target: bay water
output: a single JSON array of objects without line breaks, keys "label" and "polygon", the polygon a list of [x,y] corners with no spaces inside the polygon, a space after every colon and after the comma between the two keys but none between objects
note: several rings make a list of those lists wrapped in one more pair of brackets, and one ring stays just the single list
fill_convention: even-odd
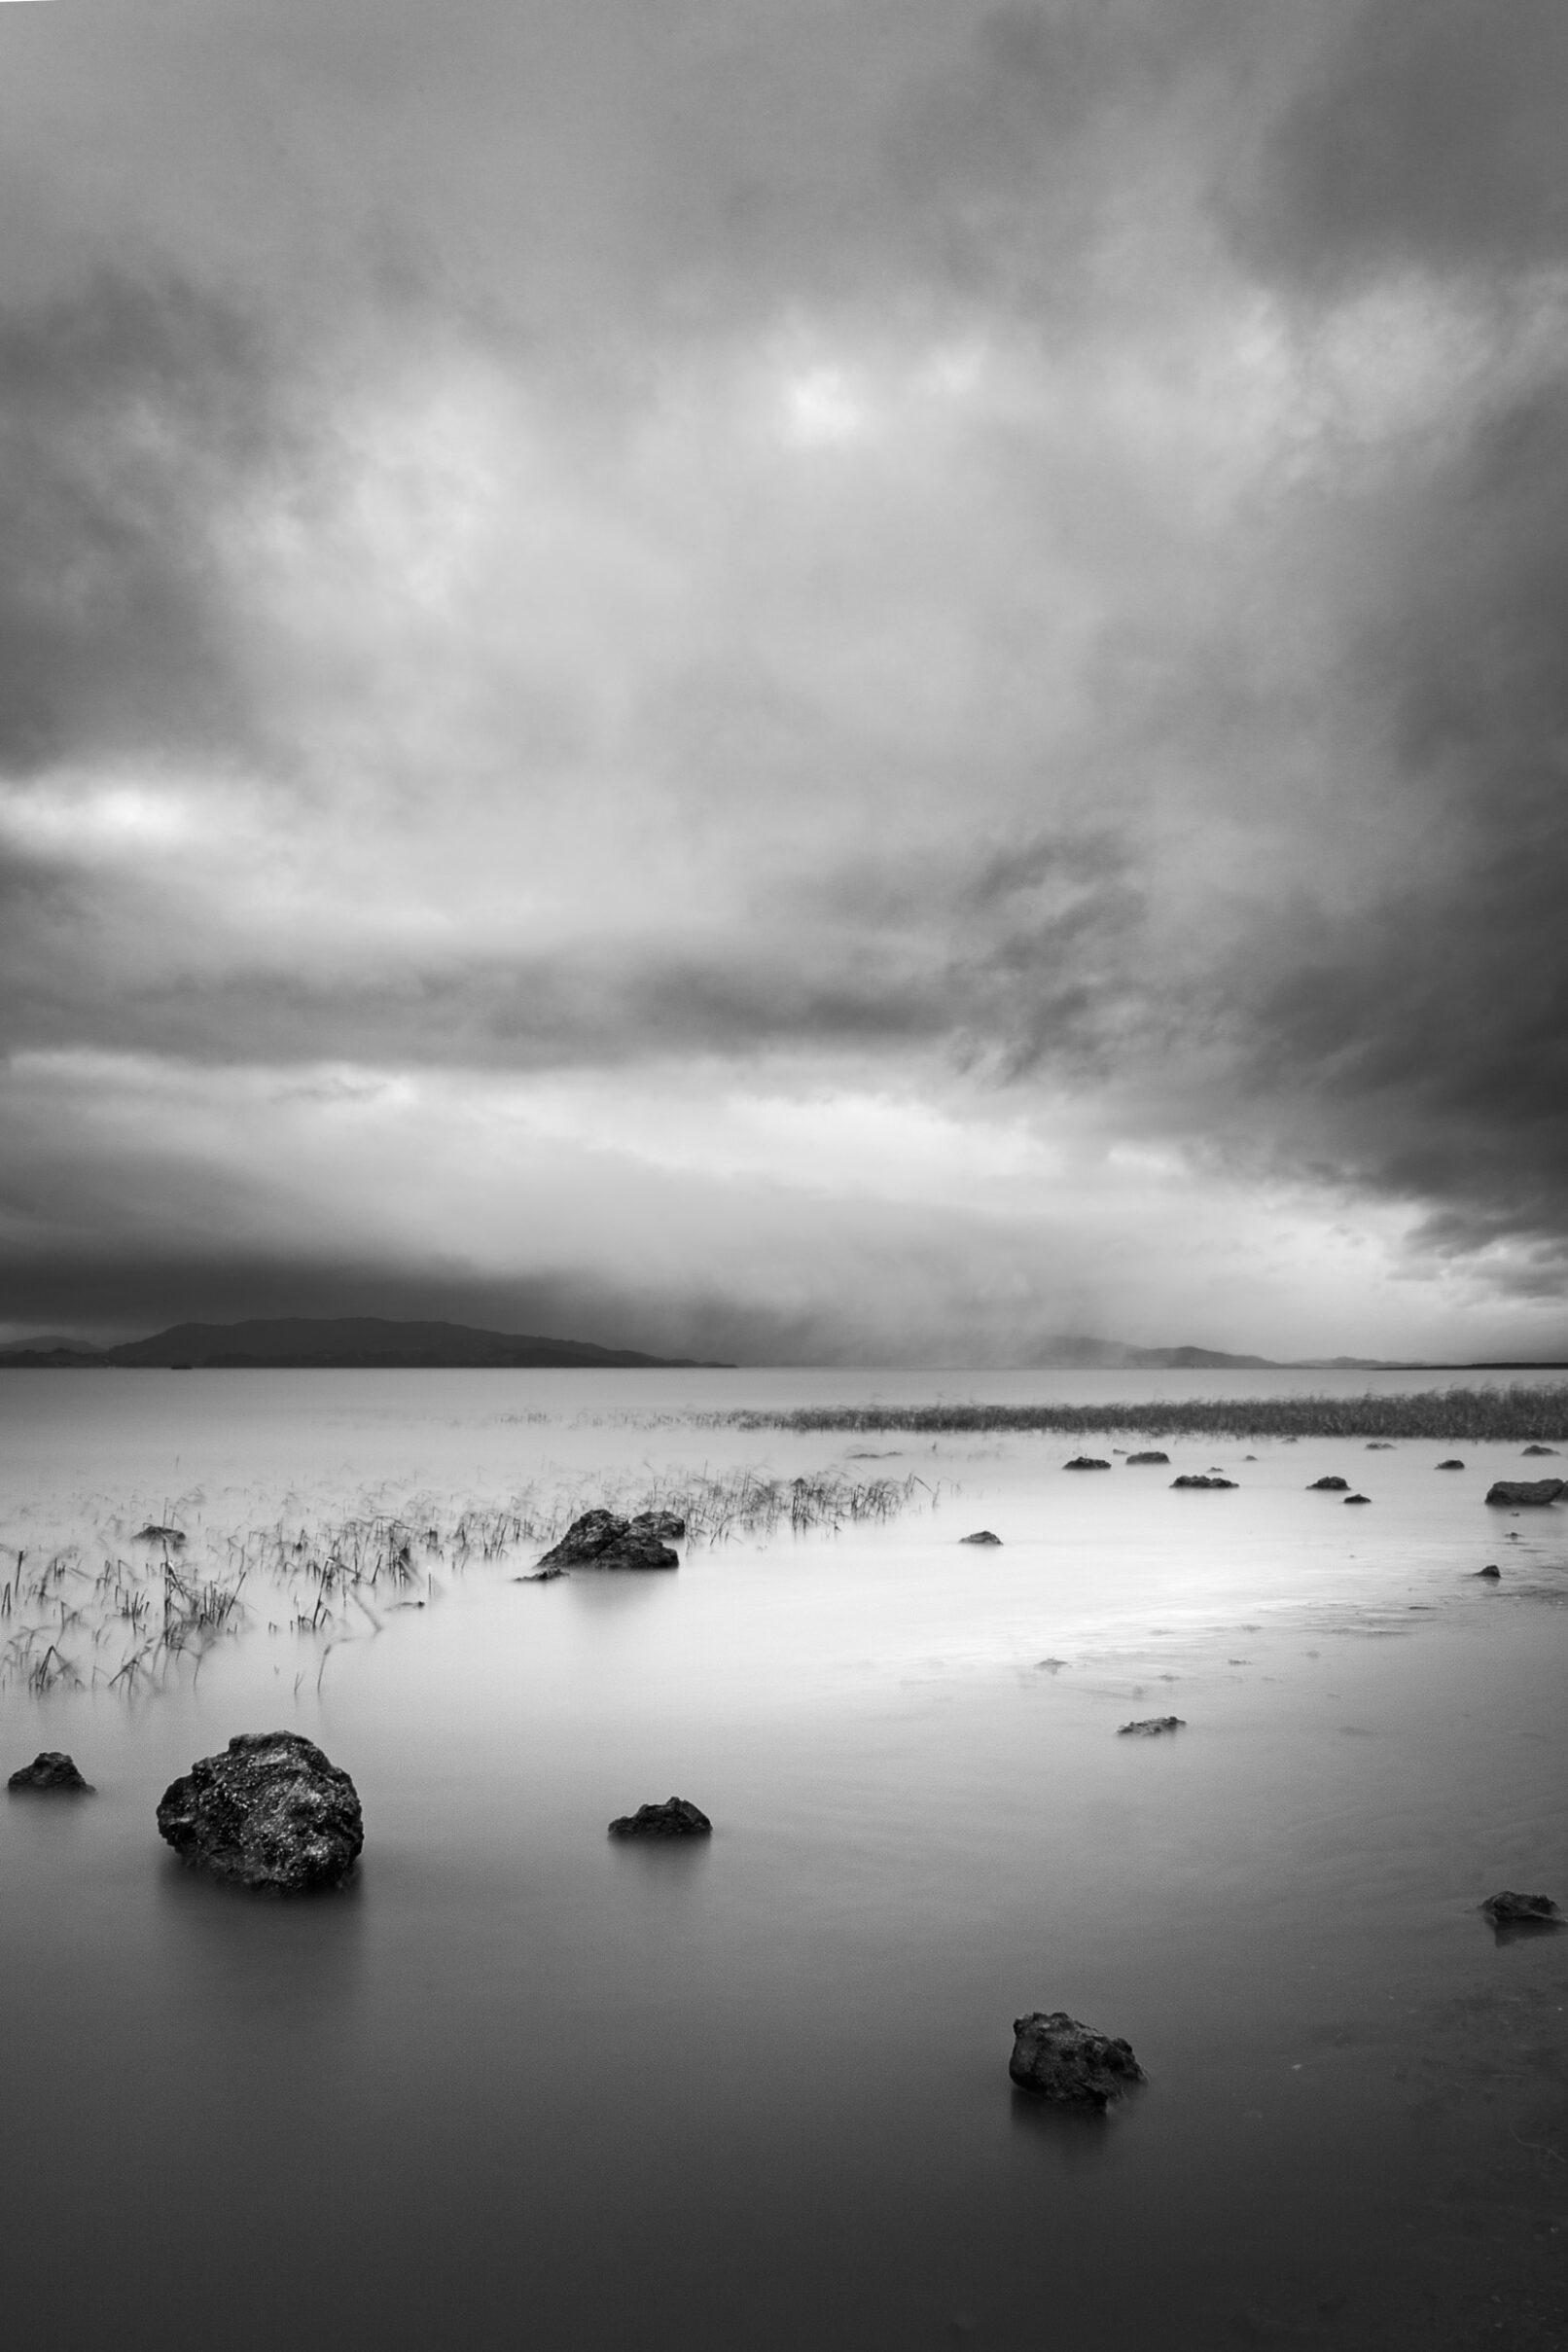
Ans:
[{"label": "bay water", "polygon": [[[1129,1467],[1139,1437],[807,1435],[712,1418],[740,1408],[1410,1388],[1409,1375],[737,1372],[19,1372],[0,1381],[0,1538],[10,1558],[64,1557],[59,1677],[0,1686],[1,1765],[69,1749],[98,1793],[0,1807],[4,2045],[0,2173],[8,2337],[22,2346],[487,2346],[878,2352],[955,2344],[1023,2347],[1563,2343],[1568,1934],[1495,1936],[1476,1907],[1500,1886],[1568,1896],[1568,1554],[1560,1513],[1487,1510],[1490,1479],[1531,1473],[1515,1445],[1169,1438],[1169,1469]],[[229,1629],[157,1678],[115,1682],[69,1599],[150,1520],[182,1527],[184,1573],[218,1572],[256,1535],[376,1517],[447,1531],[399,1587],[309,1629],[253,1574]],[[354,1776],[367,1817],[362,1868],[341,1894],[300,1904],[238,1898],[180,1869],[153,1822],[165,1784],[238,1729],[301,1729]],[[538,1544],[453,1550],[456,1515],[617,1503],[742,1473],[910,1482],[892,1515],[792,1535],[787,1522],[683,1546],[678,1573],[521,1583]],[[1104,2120],[1055,2114],[1008,2083],[1014,2018],[1057,2008],[1132,2043],[1150,2082]],[[675,1793],[711,1814],[711,1840],[649,1849],[607,1839],[609,1818]],[[1157,1740],[1118,1736],[1121,1724],[1174,1713],[1185,1728]],[[1173,1491],[1178,1473],[1217,1469],[1233,1491]],[[1336,1472],[1372,1499],[1359,1509],[1310,1483]]]}]

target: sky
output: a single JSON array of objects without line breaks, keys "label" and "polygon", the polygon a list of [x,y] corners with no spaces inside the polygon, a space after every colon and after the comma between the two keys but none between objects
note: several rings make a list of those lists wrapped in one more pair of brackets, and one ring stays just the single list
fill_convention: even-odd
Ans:
[{"label": "sky", "polygon": [[126,1336],[195,1315],[415,1313],[738,1362],[1025,1364],[1060,1332],[1292,1355],[1568,1355],[1568,10],[1551,0],[488,0],[59,1],[0,14],[0,1328]]}]

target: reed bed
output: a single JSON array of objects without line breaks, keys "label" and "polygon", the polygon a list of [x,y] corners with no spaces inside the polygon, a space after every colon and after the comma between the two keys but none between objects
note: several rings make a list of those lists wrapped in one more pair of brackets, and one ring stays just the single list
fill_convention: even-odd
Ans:
[{"label": "reed bed", "polygon": [[418,1497],[394,1510],[373,1507],[316,1519],[297,1514],[239,1531],[210,1527],[167,1506],[158,1526],[126,1539],[124,1520],[110,1515],[94,1539],[19,1550],[0,1586],[0,1688],[22,1686],[39,1696],[60,1690],[106,1689],[124,1696],[145,1696],[187,1668],[194,1676],[214,1648],[251,1631],[306,1640],[325,1657],[337,1643],[380,1632],[394,1610],[423,1607],[445,1596],[443,1578],[488,1566],[514,1566],[551,1545],[582,1511],[598,1504],[624,1514],[669,1510],[687,1519],[689,1545],[807,1535],[885,1520],[938,1493],[920,1479],[856,1478],[836,1470],[783,1479],[755,1469],[661,1471],[647,1467],[612,1478],[527,1487],[497,1503]]},{"label": "reed bed", "polygon": [[1366,1394],[1353,1397],[1322,1395],[1022,1405],[972,1404],[802,1408],[773,1411],[747,1409],[712,1416],[713,1422],[748,1431],[782,1430],[797,1434],[901,1433],[919,1436],[1124,1431],[1156,1437],[1187,1433],[1244,1438],[1427,1439],[1437,1442],[1562,1442],[1568,1439],[1568,1382],[1548,1385]]}]

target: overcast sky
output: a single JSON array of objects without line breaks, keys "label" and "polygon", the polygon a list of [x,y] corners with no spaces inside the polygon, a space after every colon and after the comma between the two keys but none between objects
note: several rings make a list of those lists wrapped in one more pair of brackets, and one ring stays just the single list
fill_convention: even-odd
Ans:
[{"label": "overcast sky", "polygon": [[1553,0],[113,0],[0,13],[0,1332],[138,1333],[188,1315],[406,1311],[742,1360],[1021,1363],[1054,1331],[1291,1353],[1567,1354],[1568,8]]}]

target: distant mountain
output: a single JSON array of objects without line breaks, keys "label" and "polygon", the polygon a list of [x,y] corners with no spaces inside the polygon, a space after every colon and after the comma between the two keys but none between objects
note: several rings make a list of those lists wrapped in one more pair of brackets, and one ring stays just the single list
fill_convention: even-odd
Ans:
[{"label": "distant mountain", "polygon": [[1030,1369],[1097,1370],[1241,1369],[1281,1369],[1279,1362],[1253,1355],[1233,1354],[1187,1345],[1159,1348],[1139,1348],[1121,1342],[1084,1336],[1054,1336],[1042,1340],[1030,1359]]},{"label": "distant mountain", "polygon": [[633,1351],[607,1349],[590,1343],[497,1332],[440,1321],[395,1321],[377,1317],[260,1319],[226,1325],[184,1323],[147,1338],[109,1348],[98,1361],[127,1367],[288,1368],[689,1368],[692,1360],[664,1359]]},{"label": "distant mountain", "polygon": [[0,1360],[11,1357],[35,1355],[46,1356],[59,1354],[91,1356],[101,1353],[95,1342],[55,1335],[45,1335],[0,1343]]}]

